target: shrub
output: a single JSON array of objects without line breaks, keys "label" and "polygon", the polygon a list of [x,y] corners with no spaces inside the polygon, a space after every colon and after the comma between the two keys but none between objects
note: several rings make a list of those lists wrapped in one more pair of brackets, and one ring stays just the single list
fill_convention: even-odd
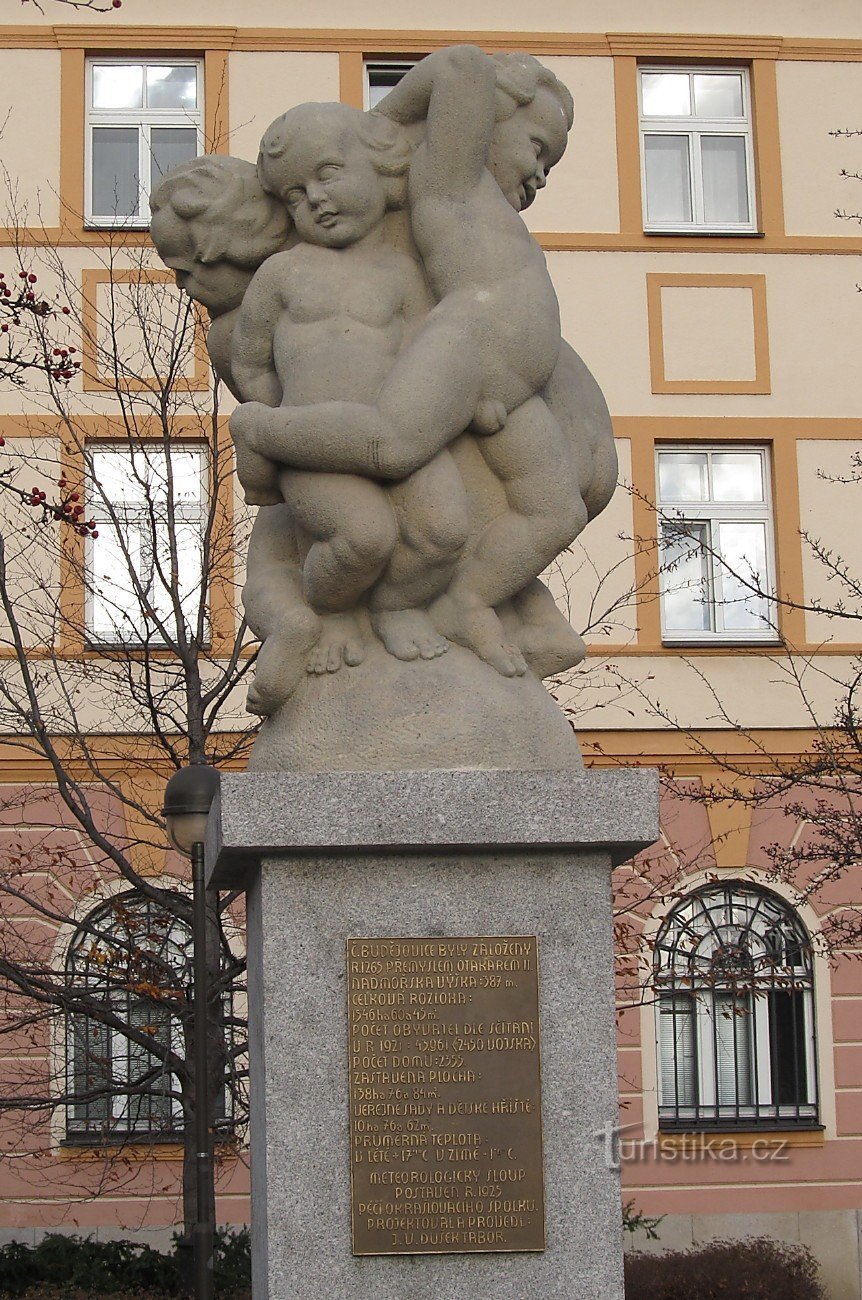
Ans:
[{"label": "shrub", "polygon": [[[185,1295],[180,1265],[175,1253],[163,1254],[146,1245],[128,1241],[100,1242],[63,1234],[49,1234],[34,1248],[14,1242],[0,1249],[0,1297],[50,1296],[65,1297],[137,1296],[151,1300]],[[215,1243],[215,1291],[220,1300],[239,1300],[250,1288],[250,1235],[247,1228],[236,1232],[219,1228]]]},{"label": "shrub", "polygon": [[625,1260],[626,1300],[777,1300],[827,1300],[818,1278],[816,1262],[807,1247],[763,1238],[749,1238],[736,1241],[716,1241],[693,1250],[656,1255],[632,1253]]}]

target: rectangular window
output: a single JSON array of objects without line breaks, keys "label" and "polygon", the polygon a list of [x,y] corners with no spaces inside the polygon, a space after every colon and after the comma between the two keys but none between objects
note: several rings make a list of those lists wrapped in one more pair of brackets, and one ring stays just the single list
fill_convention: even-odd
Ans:
[{"label": "rectangular window", "polygon": [[374,109],[389,92],[415,64],[416,60],[376,60],[365,62],[365,109]]},{"label": "rectangular window", "polygon": [[[197,630],[199,609],[204,596],[203,547],[207,494],[205,450],[189,444],[178,444],[167,456],[161,444],[136,449],[107,445],[91,449],[87,514],[96,524],[96,535],[88,540],[87,589],[87,628],[90,641],[106,644],[155,644],[176,638],[174,593],[178,593],[183,616],[192,634]],[[175,539],[176,566],[171,563],[171,533]]]},{"label": "rectangular window", "polygon": [[777,640],[774,594],[774,553],[767,452],[762,448],[672,448],[657,450],[657,473],[660,540],[662,633],[665,641],[697,643]]},{"label": "rectangular window", "polygon": [[199,60],[182,61],[158,59],[143,61],[101,58],[88,60],[86,80],[87,118],[85,160],[85,218],[89,225],[145,228],[149,221],[149,196],[165,172],[203,152],[203,66]]},{"label": "rectangular window", "polygon": [[750,84],[746,68],[675,68],[643,67],[639,71],[639,95],[644,231],[711,233],[755,233],[753,150],[751,125]]}]

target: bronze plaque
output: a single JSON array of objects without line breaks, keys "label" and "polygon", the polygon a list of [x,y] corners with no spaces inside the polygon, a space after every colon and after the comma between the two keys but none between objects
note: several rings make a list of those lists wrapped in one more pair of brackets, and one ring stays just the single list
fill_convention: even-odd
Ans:
[{"label": "bronze plaque", "polygon": [[544,1250],[544,1220],[537,947],[536,937],[499,936],[475,938],[357,938],[347,940],[350,1120],[353,1254],[362,1255]]}]

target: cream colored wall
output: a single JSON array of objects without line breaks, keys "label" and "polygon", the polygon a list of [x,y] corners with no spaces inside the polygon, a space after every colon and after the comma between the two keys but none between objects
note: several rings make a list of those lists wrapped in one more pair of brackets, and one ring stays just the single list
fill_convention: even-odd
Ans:
[{"label": "cream colored wall", "polygon": [[[50,643],[53,636],[59,590],[59,534],[54,524],[42,522],[41,512],[25,505],[11,492],[3,491],[0,495],[0,527],[4,540],[8,590],[24,645],[31,646]],[[59,441],[52,439],[23,438],[8,441],[0,451],[0,474],[11,487],[29,491],[37,485],[50,496],[58,475]],[[0,607],[0,653],[10,646],[10,626],[4,610]]]},{"label": "cream colored wall", "polygon": [[[860,525],[858,471],[855,462],[862,452],[862,442],[827,440],[797,442],[801,528],[831,556],[836,566],[846,563],[853,582],[859,583]],[[806,629],[809,642],[862,642],[862,602],[829,571],[829,564],[817,558],[811,545],[803,545],[803,566],[806,600],[819,602],[828,610],[840,602],[850,611],[856,611],[857,618],[836,618],[814,613],[806,613]],[[845,483],[830,481],[842,478],[855,478],[857,482]]]},{"label": "cream colored wall", "polygon": [[525,215],[530,230],[555,231],[616,232],[620,229],[619,217],[613,62],[610,58],[588,57],[543,58],[546,64],[571,91],[575,102],[575,119],[567,150],[559,164],[554,168],[548,185]]},{"label": "cream colored wall", "polygon": [[841,221],[834,216],[836,209],[859,211],[862,203],[862,187],[858,181],[840,177],[840,170],[859,171],[858,141],[832,138],[829,133],[840,128],[859,129],[860,105],[862,101],[862,63],[778,61],[777,76],[782,167],[786,229],[788,234],[840,237],[859,237],[859,224]]},{"label": "cream colored wall", "polygon": [[583,535],[562,555],[544,576],[557,600],[572,624],[590,645],[627,644],[634,640],[636,632],[636,610],[632,595],[636,581],[631,539],[634,531],[631,492],[631,445],[629,439],[616,439],[620,484],[606,510],[589,524]]},{"label": "cream colored wall", "polygon": [[832,725],[846,683],[855,675],[855,661],[844,655],[796,662],[796,669],[805,668],[803,687],[798,686],[781,655],[747,654],[737,646],[727,655],[693,656],[689,661],[682,655],[589,657],[558,696],[561,705],[576,708],[578,729],[625,730],[710,729],[720,733],[747,728],[779,729],[810,728],[814,716],[825,726]]},{"label": "cream colored wall", "polygon": [[230,136],[228,151],[233,155],[256,162],[260,138],[273,119],[293,106],[309,101],[339,100],[339,60],[337,54],[315,53],[295,53],[239,52],[230,54],[228,65],[230,96]]},{"label": "cream colored wall", "polygon": [[[58,183],[60,159],[60,53],[52,50],[0,50],[0,159],[5,175],[0,176],[0,206],[3,224],[52,226],[59,223]],[[16,12],[16,21],[22,21],[24,16]]]},{"label": "cream colored wall", "polygon": [[[855,287],[862,274],[858,257],[676,254],[671,258],[659,254],[556,252],[547,256],[560,301],[564,335],[594,371],[614,415],[858,417],[862,414],[862,392],[858,380],[859,298]],[[770,395],[655,395],[651,391],[647,326],[646,273],[670,270],[678,274],[765,274],[772,387]]]},{"label": "cream colored wall", "polygon": [[[304,0],[248,0],[239,8],[234,0],[187,0],[179,15],[175,0],[125,0],[119,13],[98,17],[99,24],[173,24],[179,20],[187,24],[336,28],[341,27],[426,30],[430,28],[460,30],[578,32],[613,30],[618,31],[711,32],[758,33],[832,37],[862,37],[862,12],[856,0],[830,0],[829,4],[813,5],[807,0],[760,0],[755,6],[748,0],[725,0],[719,12],[713,0],[690,0],[682,7],[678,0],[652,0],[647,15],[642,0],[617,0],[612,7],[598,0],[483,0],[435,0],[434,8],[401,0],[378,0],[372,9],[364,0],[333,0],[324,11]],[[56,6],[45,5],[44,13],[29,5],[25,15],[10,5],[10,21],[46,25],[60,22],[65,15],[58,14]],[[86,21],[87,15],[69,14],[70,23]]]},{"label": "cream colored wall", "polygon": [[665,286],[661,290],[661,315],[663,331],[664,375],[667,380],[750,380],[755,378],[754,324],[753,294],[750,288]]}]

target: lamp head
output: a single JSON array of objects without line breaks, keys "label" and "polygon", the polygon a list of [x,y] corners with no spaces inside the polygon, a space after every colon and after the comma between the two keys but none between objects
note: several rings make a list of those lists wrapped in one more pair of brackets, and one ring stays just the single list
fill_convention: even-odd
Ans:
[{"label": "lamp head", "polygon": [[165,791],[163,810],[168,837],[171,843],[182,856],[191,857],[193,845],[204,841],[208,814],[219,785],[219,775],[214,767],[201,763],[194,763],[179,770],[169,779]]}]

